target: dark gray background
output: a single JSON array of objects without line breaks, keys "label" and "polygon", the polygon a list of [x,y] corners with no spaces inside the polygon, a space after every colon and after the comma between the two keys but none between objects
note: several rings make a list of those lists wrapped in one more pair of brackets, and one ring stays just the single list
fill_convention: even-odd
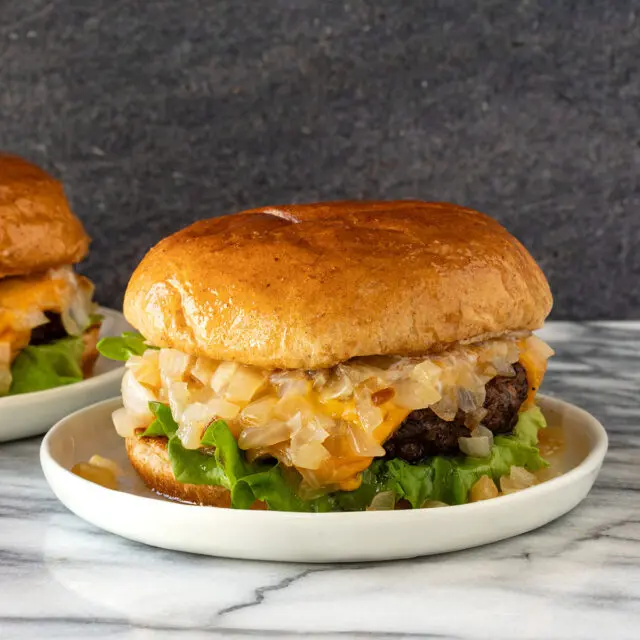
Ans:
[{"label": "dark gray background", "polygon": [[91,256],[81,268],[97,282],[99,301],[118,307],[129,274],[146,249],[163,236],[195,220],[261,204],[341,198],[418,198],[447,200],[475,207],[498,218],[529,247],[549,276],[556,297],[555,318],[640,317],[640,77],[640,2],[397,1],[223,0],[209,2],[109,0],[0,0],[0,146],[37,161],[63,179],[73,206],[94,239]]}]

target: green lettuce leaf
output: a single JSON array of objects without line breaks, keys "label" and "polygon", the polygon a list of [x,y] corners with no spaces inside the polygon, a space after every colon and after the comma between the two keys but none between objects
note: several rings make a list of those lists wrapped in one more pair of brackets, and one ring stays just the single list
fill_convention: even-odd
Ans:
[{"label": "green lettuce leaf", "polygon": [[164,436],[170,438],[175,434],[178,428],[178,424],[174,420],[169,407],[162,403],[154,401],[149,403],[149,407],[155,418],[155,419],[141,435],[143,437]]},{"label": "green lettuce leaf", "polygon": [[111,360],[126,361],[133,355],[142,355],[148,348],[156,348],[146,344],[145,339],[141,334],[134,332],[124,332],[120,337],[106,337],[101,339],[97,344],[97,349],[101,355]]},{"label": "green lettuce leaf", "polygon": [[383,491],[394,491],[398,500],[405,499],[416,509],[428,500],[436,500],[450,504],[467,503],[469,490],[481,476],[486,475],[497,481],[515,465],[534,471],[547,466],[536,448],[538,430],[545,426],[544,416],[537,407],[522,413],[512,435],[495,437],[491,455],[484,459],[465,457],[433,457],[418,465],[413,465],[399,459],[377,460],[362,473],[362,485],[355,491],[335,493],[311,499],[303,499],[298,494],[299,474],[274,463],[256,462],[250,463],[246,460],[226,422],[221,419],[211,423],[201,439],[202,449],[186,450],[177,435],[178,426],[172,416],[168,406],[153,401],[149,406],[156,418],[141,437],[161,435],[168,437],[168,454],[176,479],[183,483],[217,485],[230,489],[232,508],[248,509],[257,500],[264,501],[271,510],[316,512],[362,510],[367,508],[376,494]]},{"label": "green lettuce leaf", "polygon": [[213,455],[209,455],[197,450],[185,449],[177,436],[172,436],[168,442],[167,450],[174,475],[179,482],[200,485],[220,485],[230,490],[231,486],[229,480]]},{"label": "green lettuce leaf", "polygon": [[[204,454],[203,457],[213,458],[222,475],[222,479],[216,483],[230,490],[232,508],[248,509],[257,499],[266,502],[270,509],[288,511],[307,511],[316,510],[319,501],[306,501],[299,498],[296,491],[299,480],[296,473],[287,478],[279,464],[260,462],[250,463],[246,460],[226,422],[222,420],[218,420],[209,425],[201,441],[202,446],[214,448],[213,456]],[[212,484],[205,480],[212,475],[209,466],[200,462],[201,477],[192,479],[193,484]],[[177,437],[171,441],[179,441]]]},{"label": "green lettuce leaf", "polygon": [[218,420],[209,425],[201,440],[202,449],[193,450],[185,449],[177,435],[178,426],[171,414],[169,407],[161,403],[153,402],[148,405],[156,418],[140,437],[163,436],[168,438],[167,450],[173,473],[179,482],[201,485],[218,485],[230,490],[233,508],[248,509],[257,500],[265,501],[272,510],[295,511],[330,510],[332,501],[326,497],[315,500],[301,500],[296,492],[299,479],[295,473],[286,474],[277,463],[251,463],[247,462],[226,422]]},{"label": "green lettuce leaf", "polygon": [[[407,499],[413,508],[418,508],[427,500],[437,500],[451,505],[467,503],[470,488],[482,476],[489,476],[497,483],[502,475],[508,475],[512,466],[522,466],[533,472],[548,466],[536,447],[538,440],[538,430],[547,426],[540,408],[535,407],[522,413],[512,435],[495,437],[490,457],[481,459],[462,456],[451,457],[435,456],[416,466],[399,459],[374,462],[363,477],[363,484],[359,490],[363,501],[381,491],[394,491],[398,499]],[[355,495],[352,500],[359,498]]]},{"label": "green lettuce leaf", "polygon": [[9,391],[9,395],[19,394],[44,390],[78,382],[83,379],[81,364],[84,345],[82,337],[66,337],[47,344],[25,347],[15,359],[11,367],[12,383]]},{"label": "green lettuce leaf", "polygon": [[514,429],[514,436],[516,440],[524,444],[534,447],[538,444],[538,433],[540,429],[546,427],[546,421],[542,412],[537,405],[521,413]]},{"label": "green lettuce leaf", "polygon": [[246,462],[242,453],[238,446],[236,441],[227,424],[224,420],[217,420],[209,425],[201,440],[201,445],[208,447],[215,447],[214,456],[218,465],[223,471],[228,480],[229,488],[234,486],[237,481],[252,471],[252,465]]}]

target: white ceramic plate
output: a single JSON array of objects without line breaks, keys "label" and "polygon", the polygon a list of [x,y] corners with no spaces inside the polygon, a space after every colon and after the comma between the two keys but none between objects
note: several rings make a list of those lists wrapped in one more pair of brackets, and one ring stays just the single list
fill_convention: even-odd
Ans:
[{"label": "white ceramic plate", "polygon": [[[76,383],[43,391],[4,397],[0,398],[0,442],[42,434],[59,420],[73,411],[119,394],[121,381],[124,371],[122,363],[98,357],[92,377]],[[122,314],[114,310],[100,307],[98,311],[104,317],[100,337],[120,335],[124,331],[133,331],[132,327],[127,323]]]},{"label": "white ceramic plate", "polygon": [[[122,441],[112,428],[111,413],[122,404],[119,398],[102,402],[65,418],[48,433],[41,445],[41,462],[46,478],[57,497],[75,514],[101,528],[129,539],[163,548],[218,556],[265,560],[312,562],[340,562],[397,559],[452,551],[493,542],[523,533],[544,525],[574,508],[588,493],[598,473],[607,449],[607,436],[601,424],[588,413],[568,403],[545,397],[538,398],[550,425],[562,424],[566,442],[562,465],[568,471],[561,476],[520,492],[484,502],[436,509],[312,514],[224,509],[175,503],[156,496],[143,485],[128,462]],[[120,491],[110,490],[74,475],[69,471],[75,463],[88,460],[95,452],[115,460],[125,472]]]}]

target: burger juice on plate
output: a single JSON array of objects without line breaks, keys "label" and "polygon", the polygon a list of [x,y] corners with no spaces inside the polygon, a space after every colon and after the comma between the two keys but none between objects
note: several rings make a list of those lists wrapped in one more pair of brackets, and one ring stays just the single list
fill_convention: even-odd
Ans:
[{"label": "burger juice on plate", "polygon": [[163,240],[147,254],[131,278],[125,298],[125,316],[142,334],[106,339],[99,346],[104,355],[128,361],[122,388],[123,407],[113,414],[114,427],[125,440],[130,462],[148,486],[166,497],[206,505],[298,511],[332,511],[451,505],[489,498],[536,484],[536,473],[548,466],[537,448],[538,432],[546,423],[534,400],[552,350],[531,332],[542,325],[553,302],[545,276],[522,245],[495,221],[475,211],[449,204],[399,200],[395,202],[342,202],[262,208],[197,223]]},{"label": "burger juice on plate", "polygon": [[89,240],[80,222],[70,211],[61,185],[41,169],[15,156],[0,154],[0,396],[39,391],[79,381],[90,374],[98,354],[95,348],[100,326],[100,317],[94,314],[93,286],[89,280],[75,273],[71,265],[81,260],[87,253]]}]

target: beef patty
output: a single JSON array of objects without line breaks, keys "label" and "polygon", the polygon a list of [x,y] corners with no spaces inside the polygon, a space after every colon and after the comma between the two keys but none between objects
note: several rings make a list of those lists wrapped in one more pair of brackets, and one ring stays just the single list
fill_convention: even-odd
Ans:
[{"label": "beef patty", "polygon": [[[469,430],[464,424],[465,414],[459,410],[453,421],[446,421],[440,418],[430,409],[420,409],[410,413],[400,426],[384,445],[388,458],[400,458],[410,462],[418,462],[428,456],[459,453],[458,438],[469,435]],[[486,386],[486,398],[483,406],[488,412],[481,423],[495,434],[511,432],[517,421],[519,409],[527,397],[528,385],[525,369],[520,363],[513,364],[515,372],[514,377],[498,376],[489,381]]]},{"label": "beef patty", "polygon": [[45,311],[48,322],[39,326],[34,328],[31,333],[30,344],[34,346],[46,344],[65,337],[68,335],[63,325],[60,314],[50,311]]}]

